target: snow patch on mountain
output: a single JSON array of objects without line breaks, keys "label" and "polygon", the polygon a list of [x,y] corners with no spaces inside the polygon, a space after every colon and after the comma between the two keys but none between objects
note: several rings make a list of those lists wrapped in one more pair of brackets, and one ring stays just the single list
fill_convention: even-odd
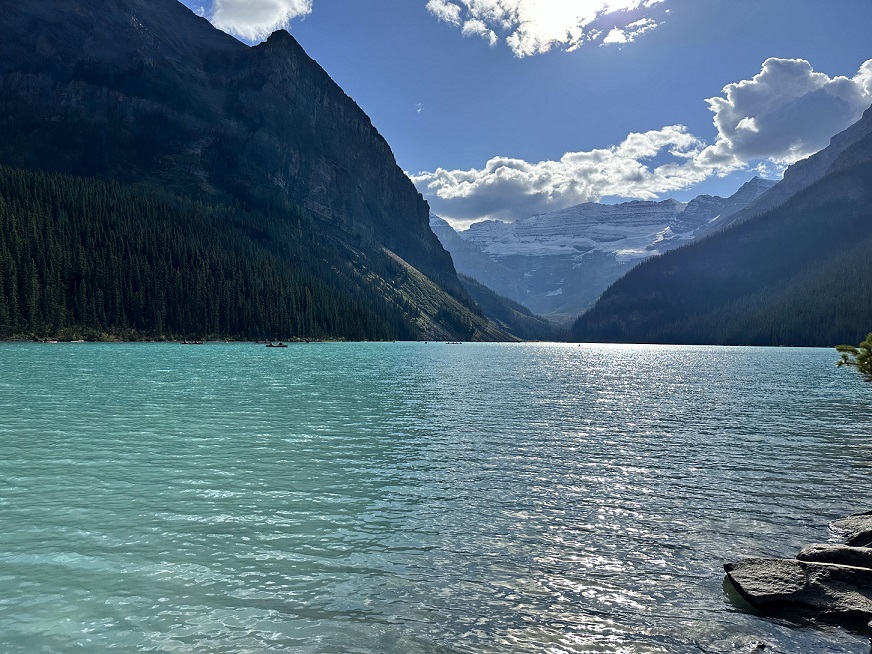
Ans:
[{"label": "snow patch on mountain", "polygon": [[455,232],[446,221],[431,215],[431,226],[445,248],[451,253],[458,271],[476,279],[501,294],[522,303],[533,311],[559,322],[571,321],[597,299],[608,286],[638,262],[689,242],[717,230],[726,218],[747,206],[776,182],[754,178],[728,199],[704,194],[685,204],[671,199],[660,201],[635,201],[612,205],[586,203],[553,212],[535,215],[512,223],[490,220],[474,223],[467,230]]}]

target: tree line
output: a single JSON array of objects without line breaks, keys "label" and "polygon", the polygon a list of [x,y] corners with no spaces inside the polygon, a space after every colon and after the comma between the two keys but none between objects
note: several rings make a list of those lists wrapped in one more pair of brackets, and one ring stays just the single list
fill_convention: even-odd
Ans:
[{"label": "tree line", "polygon": [[0,339],[54,336],[146,338],[206,337],[244,339],[290,338],[415,339],[417,329],[408,316],[415,311],[376,293],[363,281],[367,276],[388,277],[397,272],[388,258],[369,257],[330,235],[330,229],[288,210],[271,213],[178,197],[157,189],[0,166]]}]

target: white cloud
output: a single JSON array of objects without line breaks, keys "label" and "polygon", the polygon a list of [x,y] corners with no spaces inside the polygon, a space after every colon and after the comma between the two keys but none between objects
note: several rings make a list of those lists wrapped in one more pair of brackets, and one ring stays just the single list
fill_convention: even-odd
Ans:
[{"label": "white cloud", "polygon": [[[481,169],[451,171],[442,169],[412,177],[438,214],[455,220],[492,218],[511,220],[588,201],[596,201],[605,194],[654,200],[658,194],[678,190],[703,180],[709,173],[691,164],[704,145],[682,126],[677,125],[650,132],[630,134],[620,145],[584,152],[567,153],[558,161],[546,161],[535,163],[504,157],[493,158]],[[645,160],[667,154],[674,160],[654,167],[646,165]]]},{"label": "white cloud", "polygon": [[862,86],[866,95],[872,95],[872,58],[862,65],[857,75],[853,80]]},{"label": "white cloud", "polygon": [[760,72],[751,79],[725,86],[721,95],[708,100],[717,130],[717,140],[702,153],[700,158],[703,164],[733,162],[737,165],[756,159],[765,159],[777,164],[785,165],[810,155],[826,146],[832,136],[857,120],[872,101],[872,60],[865,62],[855,77],[832,77],[814,70],[807,60],[771,58],[765,61]]},{"label": "white cloud", "polygon": [[627,33],[616,27],[609,31],[602,43],[607,45],[612,44],[626,44],[629,40]]},{"label": "white cloud", "polygon": [[440,20],[455,25],[461,25],[461,14],[462,10],[460,6],[446,0],[428,0],[426,7],[431,14]]},{"label": "white cloud", "polygon": [[759,74],[750,79],[725,86],[723,95],[707,100],[714,115],[715,139],[709,146],[679,125],[627,136],[620,144],[584,152],[569,152],[558,160],[533,163],[507,157],[495,157],[479,169],[426,171],[411,178],[429,201],[435,213],[460,223],[489,218],[511,220],[609,196],[649,199],[689,187],[708,178],[748,168],[767,175],[781,174],[787,165],[826,146],[832,136],[856,121],[872,102],[872,59],[865,62],[855,77],[832,77],[814,71],[806,60],[772,59],[765,61]]},{"label": "white cloud", "polygon": [[649,18],[645,18],[629,24],[623,29],[616,27],[612,29],[602,41],[602,45],[619,44],[624,44],[632,42],[642,34],[651,30],[659,25],[657,22]]},{"label": "white cloud", "polygon": [[311,13],[313,0],[214,0],[211,21],[218,28],[249,41],[260,41],[276,30],[286,28],[291,20]]},{"label": "white cloud", "polygon": [[426,8],[438,19],[461,28],[464,34],[481,35],[492,45],[499,41],[498,33],[505,35],[505,41],[517,56],[522,57],[546,52],[557,46],[571,51],[585,43],[597,40],[604,31],[596,27],[597,21],[609,17],[616,20],[625,19],[628,23],[608,34],[613,40],[622,37],[621,43],[632,41],[641,34],[656,27],[658,23],[649,17],[633,20],[635,14],[630,12],[648,11],[665,0],[428,0]]},{"label": "white cloud", "polygon": [[489,43],[491,47],[495,46],[498,41],[497,35],[491,30],[487,26],[483,21],[475,19],[464,22],[462,29],[463,36],[480,36]]}]

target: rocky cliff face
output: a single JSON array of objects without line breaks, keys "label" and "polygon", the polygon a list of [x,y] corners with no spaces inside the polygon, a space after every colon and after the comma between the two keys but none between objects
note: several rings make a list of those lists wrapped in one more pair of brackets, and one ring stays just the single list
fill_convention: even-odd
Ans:
[{"label": "rocky cliff face", "polygon": [[431,226],[453,258],[458,271],[476,279],[498,292],[559,323],[573,320],[611,284],[641,260],[690,242],[711,231],[728,215],[744,207],[773,185],[771,181],[754,178],[731,197],[699,196],[687,204],[675,201],[647,202],[638,201],[612,205],[589,203],[508,223],[488,221],[473,224],[468,230],[456,234],[442,219],[431,218]]},{"label": "rocky cliff face", "polygon": [[[872,134],[872,106],[864,112],[860,120],[832,138],[829,146],[819,152],[788,167],[784,174],[783,180],[744,209],[735,213],[718,228],[722,229],[728,226],[762,214],[783,204],[800,191],[820,180],[838,165],[846,163],[843,154],[850,156],[846,151]],[[853,149],[856,164],[857,148]]]},{"label": "rocky cliff face", "polygon": [[372,239],[392,251],[448,289],[460,292],[451,259],[428,228],[429,207],[397,164],[388,145],[374,127],[366,114],[339,88],[286,31],[274,33],[267,42],[245,51],[226,90],[226,114],[235,118],[233,128],[241,131],[245,141],[231,138],[213,146],[217,154],[229,142],[236,142],[239,167],[230,174],[227,184],[244,175],[253,189],[262,179],[272,182],[260,191],[267,198],[280,190],[285,196],[301,203],[310,213],[363,239]]},{"label": "rocky cliff face", "polygon": [[249,47],[215,29],[175,0],[8,0],[0,17],[0,164],[116,178],[125,182],[161,187],[187,195],[240,203],[264,210],[301,212],[324,225],[325,232],[359,247],[390,250],[465,303],[471,304],[458,281],[450,258],[428,227],[428,205],[396,164],[390,149],[366,115],[303,50],[287,32],[279,32],[257,47]]}]

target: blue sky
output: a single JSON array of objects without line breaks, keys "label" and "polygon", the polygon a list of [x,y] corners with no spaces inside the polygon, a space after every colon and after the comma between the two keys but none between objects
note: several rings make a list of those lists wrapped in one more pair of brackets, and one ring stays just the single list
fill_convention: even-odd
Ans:
[{"label": "blue sky", "polygon": [[728,195],[758,172],[778,177],[784,166],[825,146],[830,136],[853,122],[872,101],[872,2],[868,0],[213,0],[185,0],[185,4],[250,44],[262,39],[272,30],[284,26],[368,114],[436,212],[460,225],[489,217],[510,220],[591,200],[690,198],[701,193]]}]

